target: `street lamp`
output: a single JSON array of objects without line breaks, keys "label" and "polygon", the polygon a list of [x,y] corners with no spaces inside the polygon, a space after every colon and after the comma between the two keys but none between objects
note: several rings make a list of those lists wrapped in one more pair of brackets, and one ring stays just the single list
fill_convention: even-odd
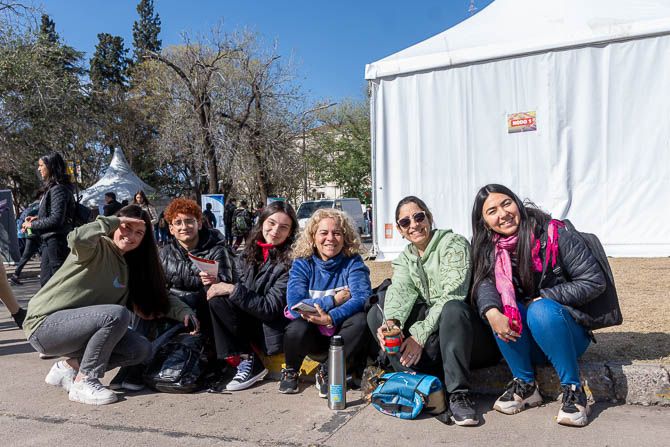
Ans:
[{"label": "street lamp", "polygon": [[302,147],[303,169],[303,201],[306,201],[308,197],[308,178],[306,152],[306,116],[311,113],[329,108],[338,104],[334,102],[324,105],[322,105],[306,111],[301,114],[302,140]]}]

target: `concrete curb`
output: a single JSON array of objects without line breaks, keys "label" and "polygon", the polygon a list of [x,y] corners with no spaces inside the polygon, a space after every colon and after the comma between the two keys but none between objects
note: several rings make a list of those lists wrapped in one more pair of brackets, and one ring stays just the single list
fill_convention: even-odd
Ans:
[{"label": "concrete curb", "polygon": [[[624,402],[628,404],[670,406],[670,375],[666,365],[654,364],[633,364],[629,362],[606,362],[602,363],[584,362],[580,364],[582,380],[586,383],[592,394],[594,402]],[[506,384],[512,377],[507,365],[501,364],[494,367],[472,371],[473,391],[483,394],[500,395]],[[536,368],[536,378],[543,396],[555,399],[560,393],[560,383],[553,367],[546,366]]]}]

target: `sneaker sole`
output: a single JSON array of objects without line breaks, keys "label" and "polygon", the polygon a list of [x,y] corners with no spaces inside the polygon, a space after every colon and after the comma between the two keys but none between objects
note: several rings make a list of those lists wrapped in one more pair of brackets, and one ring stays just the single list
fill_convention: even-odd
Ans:
[{"label": "sneaker sole", "polygon": [[132,391],[134,392],[143,390],[146,386],[142,384],[136,384],[125,382],[123,382],[120,386],[120,388],[128,391]]},{"label": "sneaker sole", "polygon": [[91,405],[105,405],[113,403],[119,399],[114,395],[104,399],[99,398],[95,399],[87,398],[79,395],[78,393],[74,393],[70,392],[69,395],[69,400],[75,402]]},{"label": "sneaker sole", "polygon": [[281,390],[280,388],[279,392],[283,394],[297,394],[299,391],[300,390],[296,387],[295,389]]},{"label": "sneaker sole", "polygon": [[263,380],[266,375],[270,372],[266,368],[258,374],[247,381],[239,384],[233,384],[229,383],[226,387],[226,391],[240,391],[248,388],[252,386],[256,383]]},{"label": "sneaker sole", "polygon": [[66,390],[65,391],[69,392],[72,384],[72,380],[65,380],[65,378],[61,378],[61,380],[59,380],[51,379],[48,374],[45,379],[45,383],[51,386],[57,387],[61,387]]},{"label": "sneaker sole", "polygon": [[527,409],[539,406],[543,403],[541,399],[539,401],[527,402],[523,404],[519,407],[512,407],[506,408],[502,407],[497,404],[493,406],[493,409],[499,412],[504,414],[511,415],[519,413]]},{"label": "sneaker sole", "polygon": [[588,425],[588,415],[589,411],[587,409],[585,414],[580,415],[574,414],[574,415],[560,411],[556,419],[558,424],[566,426],[583,427]]},{"label": "sneaker sole", "polygon": [[462,426],[475,426],[479,424],[479,421],[475,419],[466,419],[461,421],[457,421],[452,415],[451,417],[452,421],[457,425]]}]

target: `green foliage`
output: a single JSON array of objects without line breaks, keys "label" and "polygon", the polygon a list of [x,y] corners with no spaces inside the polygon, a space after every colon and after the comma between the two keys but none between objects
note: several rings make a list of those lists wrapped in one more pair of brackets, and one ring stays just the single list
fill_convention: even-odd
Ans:
[{"label": "green foliage", "polygon": [[367,102],[346,102],[339,105],[332,111],[322,113],[320,119],[325,125],[310,132],[309,139],[313,140],[315,148],[307,153],[307,161],[310,173],[314,175],[316,180],[325,183],[334,183],[343,189],[343,197],[358,197],[363,203],[369,200],[371,181],[370,126],[368,107]]},{"label": "green foliage", "polygon": [[105,91],[114,87],[125,87],[127,84],[127,72],[129,60],[126,56],[128,50],[124,48],[123,38],[106,33],[99,33],[95,52],[90,64],[90,77],[94,87],[98,91]]},{"label": "green foliage", "polygon": [[158,13],[154,13],[154,7],[153,0],[141,0],[137,7],[137,11],[139,15],[139,20],[133,23],[133,33],[134,59],[135,63],[139,63],[142,59],[143,54],[148,51],[157,53],[161,51],[162,42],[158,37],[161,30],[161,21]]}]

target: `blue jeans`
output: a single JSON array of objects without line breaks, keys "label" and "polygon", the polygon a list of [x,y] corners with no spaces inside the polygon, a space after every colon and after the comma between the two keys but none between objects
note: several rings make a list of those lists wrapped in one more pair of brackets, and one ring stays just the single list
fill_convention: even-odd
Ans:
[{"label": "blue jeans", "polygon": [[534,365],[551,363],[555,369],[562,385],[580,384],[578,359],[586,350],[590,342],[588,331],[577,323],[566,308],[551,299],[544,298],[530,304],[527,309],[521,302],[517,301],[523,324],[521,337],[515,342],[505,342],[496,336],[496,341],[514,376],[526,382],[534,382]]}]

